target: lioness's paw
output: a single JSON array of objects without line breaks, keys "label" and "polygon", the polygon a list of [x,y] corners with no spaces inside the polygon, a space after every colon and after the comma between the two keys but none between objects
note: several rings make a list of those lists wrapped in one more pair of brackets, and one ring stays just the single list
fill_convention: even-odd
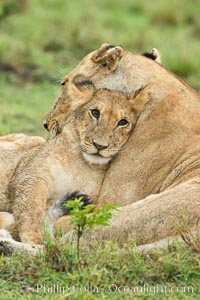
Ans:
[{"label": "lioness's paw", "polygon": [[[14,250],[14,247],[11,246],[12,242],[12,238],[10,239],[11,238],[6,239],[8,238],[0,238],[0,255],[4,255],[7,256],[13,254]],[[11,241],[11,245],[10,243]]]},{"label": "lioness's paw", "polygon": [[5,238],[12,239],[12,237],[10,233],[6,230],[4,229],[0,229],[0,238]]}]

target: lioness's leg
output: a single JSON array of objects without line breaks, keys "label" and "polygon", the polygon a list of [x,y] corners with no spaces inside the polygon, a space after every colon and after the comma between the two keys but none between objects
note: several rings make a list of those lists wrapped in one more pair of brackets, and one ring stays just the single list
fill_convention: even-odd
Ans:
[{"label": "lioness's leg", "polygon": [[39,253],[43,251],[43,246],[39,245],[35,245],[18,242],[12,239],[0,237],[0,254],[9,255],[10,255],[17,251],[18,252],[29,252],[33,255],[37,255]]},{"label": "lioness's leg", "polygon": [[167,190],[159,194],[149,196],[146,198],[133,204],[122,207],[119,212],[116,212],[114,217],[110,220],[110,226],[106,227],[95,227],[95,229],[88,231],[84,236],[83,243],[89,243],[95,240],[100,242],[107,240],[117,241],[123,243],[130,239],[134,239],[138,245],[149,243],[177,234],[176,225],[180,217],[186,214],[190,215],[190,226],[195,226],[200,215],[200,187],[199,183],[191,180],[191,181],[181,184],[169,190]]}]

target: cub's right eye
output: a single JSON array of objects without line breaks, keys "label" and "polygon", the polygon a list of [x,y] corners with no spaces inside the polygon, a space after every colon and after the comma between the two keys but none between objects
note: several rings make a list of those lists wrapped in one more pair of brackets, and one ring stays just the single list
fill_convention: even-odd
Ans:
[{"label": "cub's right eye", "polygon": [[91,112],[91,114],[94,118],[99,119],[100,115],[100,111],[96,109],[92,109]]}]

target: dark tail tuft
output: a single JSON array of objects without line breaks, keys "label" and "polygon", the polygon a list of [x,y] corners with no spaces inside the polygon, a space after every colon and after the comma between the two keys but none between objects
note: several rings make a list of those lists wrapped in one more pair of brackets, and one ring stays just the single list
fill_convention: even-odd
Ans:
[{"label": "dark tail tuft", "polygon": [[91,200],[90,196],[89,196],[85,194],[81,194],[77,191],[74,191],[76,192],[66,194],[61,200],[60,199],[57,205],[61,206],[58,208],[61,209],[63,213],[63,216],[69,214],[70,210],[70,208],[66,206],[66,204],[68,201],[72,201],[76,199],[77,198],[82,198],[81,202],[82,201],[84,203],[83,206],[84,207],[90,204],[91,204],[92,200]]}]

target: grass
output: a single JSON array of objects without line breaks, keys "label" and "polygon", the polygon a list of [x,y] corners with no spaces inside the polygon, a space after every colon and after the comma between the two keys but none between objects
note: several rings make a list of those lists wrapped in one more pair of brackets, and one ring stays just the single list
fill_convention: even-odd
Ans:
[{"label": "grass", "polygon": [[[79,267],[73,256],[66,255],[66,250],[61,252],[58,256],[58,249],[51,252],[47,252],[47,256],[41,255],[33,258],[22,254],[17,254],[13,257],[2,257],[0,261],[1,294],[7,295],[3,299],[44,299],[134,299],[153,299],[197,299],[200,295],[200,288],[199,284],[200,276],[200,253],[197,253],[190,249],[184,250],[181,245],[177,243],[168,250],[158,252],[148,255],[143,255],[134,251],[134,243],[130,242],[120,248],[117,244],[108,243],[102,248],[95,246],[88,252],[82,252],[82,267]],[[65,298],[62,294],[65,287]]]},{"label": "grass", "polygon": [[[59,92],[60,87],[57,81],[76,64],[85,54],[98,47],[105,42],[122,45],[127,49],[142,52],[149,50],[154,47],[158,48],[162,55],[163,64],[195,88],[199,89],[200,64],[199,55],[200,42],[199,37],[200,32],[199,1],[175,0],[156,0],[152,3],[144,0],[97,0],[93,1],[85,0],[73,1],[55,0],[1,0],[0,6],[0,134],[4,135],[13,132],[21,132],[46,136],[42,123],[45,116]],[[72,255],[65,251],[52,252],[45,256],[27,257],[21,254],[17,256],[0,258],[0,283],[1,299],[76,299],[134,299],[164,299],[196,299],[200,297],[200,253],[193,251],[191,246],[187,251],[177,244],[168,250],[149,255],[134,254],[134,245],[130,242],[122,248],[115,244],[106,244],[104,248],[98,248],[90,249],[89,253],[82,253],[84,266],[80,269],[74,260]],[[104,293],[100,288],[99,293],[81,293],[77,287],[76,292],[70,291],[66,297],[59,293],[52,293],[42,290],[38,294],[35,288],[37,284],[72,286],[77,283],[81,285],[106,286]],[[152,294],[145,292],[135,294],[131,293],[110,292],[108,288],[112,283],[126,287],[148,285],[156,288],[159,284],[167,287],[169,293]],[[184,292],[170,293],[170,288],[179,286],[193,286],[194,292]]]},{"label": "grass", "polygon": [[59,86],[53,85],[46,81],[42,81],[41,83],[35,83],[29,82],[25,83],[20,80],[14,75],[8,79],[2,76],[0,78],[0,112],[1,110],[0,119],[0,134],[3,135],[8,134],[12,132],[21,132],[26,133],[31,135],[35,135],[46,136],[46,133],[42,125],[44,119],[53,102],[59,94]]}]

